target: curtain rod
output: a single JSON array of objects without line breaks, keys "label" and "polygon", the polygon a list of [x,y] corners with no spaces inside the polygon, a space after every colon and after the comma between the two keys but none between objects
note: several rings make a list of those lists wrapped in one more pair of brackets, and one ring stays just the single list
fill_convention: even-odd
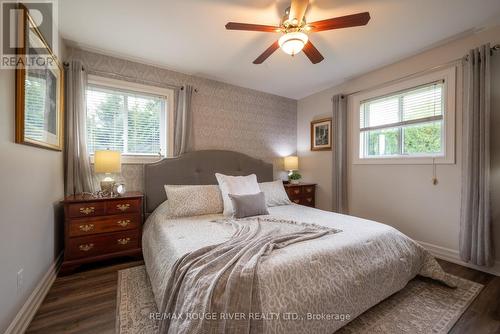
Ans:
[{"label": "curtain rod", "polygon": [[448,67],[452,65],[458,64],[465,60],[463,56],[460,58],[456,59],[440,65],[427,69],[416,72],[385,82],[363,89],[345,94],[342,94],[342,98],[353,95],[363,92],[372,90],[384,87],[391,84],[397,83],[401,81],[421,75],[427,73],[432,72],[439,69]]},{"label": "curtain rod", "polygon": [[[443,68],[469,60],[468,59],[468,54],[462,57],[434,67],[413,73],[407,75],[396,79],[373,86],[360,90],[341,95],[341,98],[345,98],[345,97],[367,91],[379,88],[411,78],[417,76]],[[490,48],[490,52],[500,51],[500,44],[496,44]]]},{"label": "curtain rod", "polygon": [[[89,73],[92,74],[100,75],[109,76],[122,79],[126,81],[132,81],[136,83],[137,79],[129,76],[121,75],[104,71],[90,70]],[[138,79],[138,81],[152,85],[161,85],[161,86],[173,89],[178,89],[183,90],[185,86],[179,86],[168,84],[161,83],[153,81],[147,80]],[[70,66],[68,62],[65,62],[62,64],[66,67]],[[195,88],[193,89],[197,94],[198,90],[199,89]],[[82,65],[82,70],[83,72],[84,68]]]}]

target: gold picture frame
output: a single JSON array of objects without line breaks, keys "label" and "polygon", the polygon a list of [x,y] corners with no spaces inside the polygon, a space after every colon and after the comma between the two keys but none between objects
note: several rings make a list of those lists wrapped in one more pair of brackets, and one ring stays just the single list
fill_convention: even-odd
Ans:
[{"label": "gold picture frame", "polygon": [[[34,146],[58,151],[62,151],[63,147],[64,117],[64,71],[60,63],[48,44],[24,5],[18,4],[23,14],[19,26],[19,37],[23,39],[22,47],[17,49],[18,64],[15,75],[16,81],[16,118],[15,139],[16,143]],[[28,64],[30,60],[41,54],[35,51],[40,48],[45,50],[43,58],[50,61],[41,66],[32,66]]]},{"label": "gold picture frame", "polygon": [[332,118],[325,118],[323,119],[315,120],[311,122],[311,151],[326,151],[332,149]]}]

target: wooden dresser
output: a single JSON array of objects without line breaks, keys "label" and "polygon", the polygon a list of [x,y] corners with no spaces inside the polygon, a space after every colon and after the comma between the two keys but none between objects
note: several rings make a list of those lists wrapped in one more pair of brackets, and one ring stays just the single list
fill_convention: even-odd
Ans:
[{"label": "wooden dresser", "polygon": [[313,207],[315,207],[315,196],[316,184],[309,183],[305,183],[293,184],[289,183],[284,185],[285,189],[291,201],[297,204]]},{"label": "wooden dresser", "polygon": [[69,273],[82,264],[122,256],[142,256],[141,243],[143,215],[143,194],[139,192],[129,192],[122,196],[114,198],[95,198],[89,195],[75,195],[66,197],[63,202],[65,215],[65,242],[64,259],[61,269],[62,274]]}]

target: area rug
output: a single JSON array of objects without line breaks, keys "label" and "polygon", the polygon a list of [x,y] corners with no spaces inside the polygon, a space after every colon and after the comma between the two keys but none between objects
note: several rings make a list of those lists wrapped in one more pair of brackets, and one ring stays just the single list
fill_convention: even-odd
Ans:
[{"label": "area rug", "polygon": [[[370,309],[336,332],[345,334],[356,333],[387,333],[391,334],[402,333],[430,333],[443,334],[449,331],[481,290],[483,285],[457,277],[458,289],[451,289],[431,280],[417,277],[408,283],[405,288]],[[118,276],[116,334],[158,334],[158,323],[150,318],[157,310],[149,280],[144,265],[119,271]]]}]

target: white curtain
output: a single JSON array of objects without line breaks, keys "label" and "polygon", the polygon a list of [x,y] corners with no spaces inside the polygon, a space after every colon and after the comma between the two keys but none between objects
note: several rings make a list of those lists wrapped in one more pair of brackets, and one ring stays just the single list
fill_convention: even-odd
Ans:
[{"label": "white curtain", "polygon": [[491,232],[490,197],[490,97],[491,93],[490,74],[490,45],[488,44],[470,51],[467,66],[468,71],[467,98],[463,119],[463,162],[462,185],[462,204],[460,228],[460,256],[464,261],[483,266],[493,264],[494,258],[492,249]]},{"label": "white curtain", "polygon": [[80,60],[71,60],[65,70],[65,121],[66,125],[65,146],[65,193],[68,195],[85,192],[94,192],[94,186],[87,149],[86,138],[86,99],[85,99],[87,80],[87,75]]},{"label": "white curtain", "polygon": [[333,211],[341,213],[348,213],[347,178],[347,98],[342,95],[337,95],[333,97],[333,104],[332,127],[333,134],[332,151],[333,155],[332,172],[333,172],[332,179],[332,205]]},{"label": "white curtain", "polygon": [[181,155],[186,152],[192,150],[192,117],[191,102],[193,89],[192,86],[186,85],[183,89],[176,92],[176,107],[174,113],[174,139],[173,156],[176,157]]}]

